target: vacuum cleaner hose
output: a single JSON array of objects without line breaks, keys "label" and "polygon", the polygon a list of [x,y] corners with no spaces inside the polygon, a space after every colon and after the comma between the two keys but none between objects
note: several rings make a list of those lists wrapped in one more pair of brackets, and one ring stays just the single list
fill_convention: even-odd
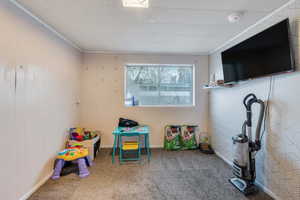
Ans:
[{"label": "vacuum cleaner hose", "polygon": [[257,99],[256,104],[257,102],[260,106],[260,111],[257,125],[256,132],[255,140],[256,144],[259,144],[260,146],[260,139],[261,129],[263,121],[265,109],[265,105],[263,101],[259,99]]}]

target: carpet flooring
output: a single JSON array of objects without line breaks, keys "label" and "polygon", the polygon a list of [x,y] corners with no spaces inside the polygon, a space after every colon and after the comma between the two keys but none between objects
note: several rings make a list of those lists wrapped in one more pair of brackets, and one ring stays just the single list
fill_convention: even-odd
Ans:
[{"label": "carpet flooring", "polygon": [[75,174],[70,174],[54,181],[52,180],[47,181],[44,185],[29,198],[29,200],[249,200],[272,200],[269,196],[262,192],[250,197],[246,197],[238,191],[227,181],[232,176],[231,169],[227,164],[215,155],[207,155],[203,154],[198,151],[179,151],[173,152],[156,149],[152,150],[152,158],[149,164],[146,160],[146,156],[143,156],[144,160],[141,164],[137,163],[128,163],[120,165],[117,161],[114,165],[111,162],[110,150],[106,149],[102,149],[94,162],[94,164],[90,169],[91,174],[88,178],[81,179]]}]

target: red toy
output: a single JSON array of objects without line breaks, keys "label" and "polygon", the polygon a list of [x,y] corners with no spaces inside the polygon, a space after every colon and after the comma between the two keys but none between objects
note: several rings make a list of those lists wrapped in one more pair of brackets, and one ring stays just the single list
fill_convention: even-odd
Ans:
[{"label": "red toy", "polygon": [[81,135],[79,135],[75,137],[77,141],[83,141],[84,137]]}]

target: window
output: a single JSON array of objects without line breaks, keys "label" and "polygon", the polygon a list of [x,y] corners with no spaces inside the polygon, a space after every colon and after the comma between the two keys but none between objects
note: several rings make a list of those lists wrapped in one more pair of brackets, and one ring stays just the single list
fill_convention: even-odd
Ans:
[{"label": "window", "polygon": [[125,105],[128,106],[194,106],[194,65],[169,65],[147,64],[127,64],[125,72]]}]

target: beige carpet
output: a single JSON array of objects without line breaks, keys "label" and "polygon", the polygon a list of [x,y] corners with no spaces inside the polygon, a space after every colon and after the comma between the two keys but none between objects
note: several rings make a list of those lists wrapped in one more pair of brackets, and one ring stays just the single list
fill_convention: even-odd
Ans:
[{"label": "beige carpet", "polygon": [[198,151],[183,151],[171,152],[158,149],[152,151],[152,160],[148,163],[145,156],[142,164],[134,163],[119,165],[118,161],[114,164],[111,163],[110,150],[106,149],[100,152],[90,170],[91,174],[88,178],[81,179],[75,174],[71,174],[55,181],[50,180],[31,196],[30,200],[236,200],[244,200],[248,199],[257,200],[267,200],[272,199],[262,192],[254,196],[246,197],[235,189],[227,180],[232,176],[230,167],[220,159],[214,155],[208,155],[202,154]]}]

